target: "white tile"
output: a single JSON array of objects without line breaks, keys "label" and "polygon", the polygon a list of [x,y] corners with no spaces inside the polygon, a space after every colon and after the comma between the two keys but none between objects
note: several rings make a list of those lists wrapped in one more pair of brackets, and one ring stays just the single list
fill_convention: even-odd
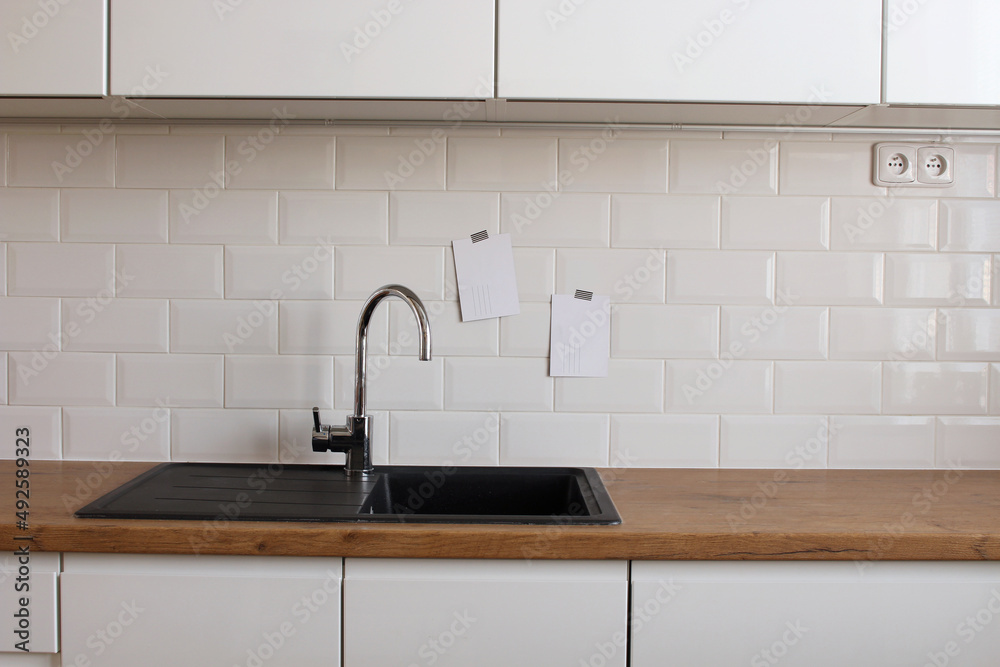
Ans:
[{"label": "white tile", "polygon": [[59,216],[62,242],[165,243],[167,239],[167,192],[154,190],[83,189],[67,189],[60,192]]},{"label": "white tile", "polygon": [[[356,349],[357,320],[365,302],[360,301],[329,301],[284,301],[280,303],[279,334],[280,354],[353,354]],[[382,306],[376,309],[368,326],[368,350],[370,354],[387,354],[388,318],[388,308]]]},{"label": "white tile", "polygon": [[780,146],[780,194],[785,195],[836,195],[877,196],[886,191],[874,185],[871,178],[872,162],[872,143],[826,142],[789,142],[781,141]]},{"label": "white tile", "polygon": [[277,193],[264,191],[218,191],[210,197],[199,190],[172,190],[170,194],[169,227],[171,243],[182,243],[269,244],[277,242]]},{"label": "white tile", "polygon": [[[452,301],[425,301],[424,305],[431,325],[433,354],[445,356],[495,356],[499,353],[499,321],[519,317],[514,316],[465,322],[461,320],[459,303]],[[418,348],[418,340],[416,322],[408,306],[401,301],[394,299],[387,302],[390,311],[389,334],[389,353],[416,356]]]},{"label": "white tile", "polygon": [[659,250],[641,250],[619,249],[604,250],[588,249],[557,250],[556,289],[558,293],[571,294],[580,288],[597,294],[610,295],[614,303],[664,303],[664,252]]},{"label": "white tile", "polygon": [[625,139],[613,137],[596,136],[592,137],[563,137],[559,139],[559,170],[572,173],[572,179],[563,185],[566,191],[591,192],[665,192],[667,185],[667,141],[660,139]]},{"label": "white tile", "polygon": [[519,315],[500,318],[500,355],[510,357],[548,357],[550,350],[550,327],[551,305],[547,303],[521,303]]},{"label": "white tile", "polygon": [[824,250],[828,248],[830,228],[830,199],[818,197],[723,197],[721,208],[721,246],[725,249],[808,250]]},{"label": "white tile", "polygon": [[386,284],[401,284],[413,290],[422,300],[442,300],[444,296],[444,250],[440,248],[418,248],[337,247],[335,251],[335,286],[337,299],[366,299],[377,289]]},{"label": "white tile", "polygon": [[771,362],[735,360],[730,356],[715,360],[679,360],[666,362],[666,411],[678,413],[771,413],[773,389],[773,371]]},{"label": "white tile", "polygon": [[780,294],[789,295],[797,305],[877,305],[881,303],[883,284],[883,256],[876,253],[809,253],[784,252],[778,253],[777,266],[777,289]]},{"label": "white tile", "polygon": [[[16,429],[25,427],[29,429],[31,458],[37,460],[59,460],[62,456],[61,408],[57,407],[41,407],[1,406],[0,411],[0,429],[4,433],[14,434]],[[13,447],[7,447],[0,458],[7,459],[15,458],[15,451]]]},{"label": "white tile", "polygon": [[392,465],[431,465],[436,466],[495,465],[499,463],[499,447],[500,418],[495,412],[417,412],[397,411],[390,414],[390,431],[389,460]]},{"label": "white tile", "polygon": [[828,419],[824,416],[744,416],[722,415],[720,435],[720,466],[735,468],[826,468],[829,436]]},{"label": "white tile", "polygon": [[719,432],[718,417],[706,415],[611,415],[611,461],[613,466],[618,460],[626,467],[658,467],[713,468],[718,466],[718,442]]},{"label": "white tile", "polygon": [[829,468],[933,468],[935,459],[934,448],[934,419],[929,417],[835,417],[830,418]]},{"label": "white tile", "polygon": [[223,294],[223,255],[221,246],[191,246],[119,245],[116,249],[116,265],[120,282],[117,292],[117,296],[172,298],[221,298]]},{"label": "white tile", "polygon": [[940,201],[939,214],[939,249],[943,251],[972,252],[1000,252],[1000,201],[992,200],[957,200],[947,199]]},{"label": "white tile", "polygon": [[690,251],[680,250],[667,252],[667,303],[724,304],[771,304],[774,292],[774,253],[752,251],[744,252]]},{"label": "white tile", "polygon": [[887,414],[970,415],[987,415],[987,390],[989,379],[989,365],[984,363],[950,363],[909,362],[885,365],[883,412]]},{"label": "white tile", "polygon": [[720,209],[719,198],[715,196],[688,195],[624,195],[614,194],[611,199],[611,246],[616,247],[717,249],[719,245],[719,231]]},{"label": "white tile", "polygon": [[938,337],[938,359],[950,361],[990,361],[1000,358],[1000,310],[994,309],[947,309],[939,311],[940,333]]},{"label": "white tile", "polygon": [[14,350],[40,350],[44,348],[57,349],[61,346],[60,335],[60,309],[59,300],[54,298],[0,298],[0,349],[7,351]]},{"label": "white tile", "polygon": [[115,400],[115,356],[111,354],[66,352],[46,355],[38,352],[9,352],[8,357],[10,362],[8,375],[9,401],[11,405],[67,405],[112,406]]},{"label": "white tile", "polygon": [[117,187],[138,188],[209,188],[211,183],[217,187],[224,179],[224,153],[223,137],[214,135],[186,136],[182,135],[131,135],[117,137]]},{"label": "white tile", "polygon": [[44,243],[11,243],[7,245],[8,255],[8,285],[7,294],[13,296],[71,296],[94,297],[113,294],[115,289],[114,264],[115,250],[113,245],[88,244],[84,245],[68,245]]},{"label": "white tile", "polygon": [[624,360],[618,359],[609,361],[608,377],[560,377],[555,380],[555,410],[567,412],[662,412],[664,379],[663,362],[656,360]]},{"label": "white tile", "polygon": [[170,304],[170,351],[176,353],[222,353],[265,354],[278,352],[278,302],[262,300],[247,301],[195,300],[172,300]]},{"label": "white tile", "polygon": [[102,134],[93,139],[74,135],[36,134],[9,134],[7,142],[8,186],[75,187],[115,187],[115,136]]},{"label": "white tile", "polygon": [[225,254],[226,299],[328,299],[333,297],[333,248],[326,245],[310,246],[288,246],[276,247],[236,246],[226,247]]},{"label": "white tile", "polygon": [[263,462],[277,461],[278,420],[278,410],[184,409],[171,410],[171,460],[178,461]]},{"label": "white tile", "polygon": [[494,138],[455,137],[448,140],[447,171],[448,189],[463,190],[517,190],[532,191],[546,189],[554,190],[557,186],[557,139],[553,137]]},{"label": "white tile", "polygon": [[[164,300],[120,299],[103,300],[77,299],[63,299],[61,306],[62,321],[67,335],[62,349],[79,352],[164,352],[168,350],[169,329],[168,302]],[[74,331],[69,328],[70,321],[78,325]]]},{"label": "white tile", "polygon": [[1000,418],[939,417],[937,421],[936,436],[937,445],[936,454],[936,463],[939,468],[975,468],[1000,469]]},{"label": "white tile", "polygon": [[774,142],[737,140],[715,141],[675,140],[670,142],[670,158],[668,191],[672,193],[709,194],[777,194],[778,161],[777,148]]},{"label": "white tile", "polygon": [[501,232],[510,234],[514,246],[586,247],[607,247],[609,243],[610,215],[610,196],[598,194],[564,194],[535,193],[531,194],[505,194],[501,196]]},{"label": "white tile", "polygon": [[223,392],[224,382],[223,359],[222,355],[192,354],[118,354],[117,359],[117,404],[123,406],[198,407],[223,408]]},{"label": "white tile", "polygon": [[0,188],[0,240],[11,241],[57,241],[59,229],[59,191],[54,189],[32,188]]},{"label": "white tile", "polygon": [[833,198],[831,226],[831,249],[836,250],[871,250],[910,251],[935,250],[937,243],[937,199],[919,199],[907,200],[892,196],[883,198]]},{"label": "white tile", "polygon": [[453,240],[461,239],[481,230],[485,230],[492,235],[499,233],[500,199],[497,193],[461,192],[392,192],[389,199],[389,242],[394,245],[439,245],[450,246]]},{"label": "white tile", "polygon": [[541,465],[572,466],[607,466],[609,458],[609,417],[605,415],[572,415],[506,412],[502,414],[500,441],[500,464],[505,465],[537,466]]},{"label": "white tile", "polygon": [[[555,291],[555,250],[547,249],[521,248],[514,248],[513,253],[519,300],[523,301],[549,302],[552,295]],[[454,266],[453,258],[449,265],[453,272]]]},{"label": "white tile", "polygon": [[68,408],[63,409],[63,458],[67,460],[109,460],[162,461],[169,460],[170,424],[170,410],[163,408]]},{"label": "white tile", "polygon": [[991,399],[990,410],[990,414],[1000,414],[1000,364],[991,364],[990,377],[990,387],[989,391]]},{"label": "white tile", "polygon": [[[279,460],[283,463],[335,465],[343,465],[346,457],[342,452],[313,452],[311,442],[311,434],[313,427],[313,420],[311,410],[279,410]],[[372,461],[374,465],[387,465],[389,461],[389,412],[368,412],[373,419],[370,432]],[[320,413],[321,423],[338,426],[343,425],[353,410],[325,410]]]},{"label": "white tile", "polygon": [[992,259],[989,255],[907,254],[890,254],[886,256],[885,301],[886,305],[951,306],[989,305],[991,297]]},{"label": "white tile", "polygon": [[327,356],[299,356],[283,355],[278,357],[266,356],[232,356],[225,359],[225,407],[230,408],[310,408],[315,405],[324,408],[333,408],[333,360]]},{"label": "white tile", "polygon": [[506,357],[493,359],[487,358],[452,358],[445,360],[444,408],[448,410],[518,410],[551,411],[553,403],[553,381],[548,375],[548,359]]},{"label": "white tile", "polygon": [[828,309],[820,307],[790,307],[783,304],[761,308],[729,306],[721,307],[721,351],[739,350],[738,356],[749,359],[825,359],[827,355],[829,323]]},{"label": "white tile", "polygon": [[953,145],[955,149],[954,172],[957,176],[954,185],[940,188],[899,188],[899,196],[904,197],[963,197],[978,198],[993,197],[997,194],[996,178],[997,172],[996,145],[966,142],[957,142]]},{"label": "white tile", "polygon": [[612,313],[611,351],[613,357],[642,358],[716,358],[719,351],[719,310],[718,306],[648,305],[623,304],[616,307]]},{"label": "white tile", "polygon": [[935,341],[937,334],[936,310],[923,308],[832,308],[830,318],[830,358],[845,360],[930,360],[934,358]]},{"label": "white tile", "polygon": [[[441,410],[443,406],[443,389],[445,360],[439,356],[423,362],[416,357],[369,355],[366,374],[367,408],[372,409],[413,410]],[[335,395],[335,406],[339,409],[353,408],[355,396],[355,355],[335,357],[336,378]]]},{"label": "white tile", "polygon": [[[334,189],[334,137],[298,136],[276,136],[268,142],[257,141],[257,137],[242,135],[225,136],[225,146],[230,180],[226,187],[236,189]],[[236,170],[230,167],[236,161]]]},{"label": "white tile", "polygon": [[282,244],[312,244],[323,238],[331,245],[356,244],[385,245],[388,239],[388,197],[386,193],[376,192],[340,192],[286,191],[279,194],[279,239]]},{"label": "white tile", "polygon": [[831,362],[785,361],[775,363],[775,388],[774,411],[778,413],[823,414],[879,414],[881,400],[881,364],[877,362]]},{"label": "white tile", "polygon": [[377,137],[349,136],[337,138],[337,152],[336,189],[344,190],[443,190],[445,186],[445,149],[443,136],[439,142],[429,137]]}]

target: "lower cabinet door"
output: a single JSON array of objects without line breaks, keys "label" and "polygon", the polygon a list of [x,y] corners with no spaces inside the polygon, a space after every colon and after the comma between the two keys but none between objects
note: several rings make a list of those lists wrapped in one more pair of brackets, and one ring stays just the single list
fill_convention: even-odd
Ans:
[{"label": "lower cabinet door", "polygon": [[23,667],[38,665],[47,665],[49,658],[39,657],[28,660],[27,653],[50,654],[58,652],[57,583],[61,556],[57,553],[30,553],[26,555],[7,553],[0,556],[0,622],[0,666]]},{"label": "lower cabinet door", "polygon": [[190,556],[65,554],[61,583],[62,667],[182,667],[335,667],[340,665],[342,559],[248,556]]},{"label": "lower cabinet door", "polygon": [[367,559],[348,559],[345,564],[345,600],[344,611],[345,667],[426,667],[542,667],[592,665],[625,667],[626,647],[628,567],[627,562]]},{"label": "lower cabinet door", "polygon": [[631,667],[704,667],[710,665],[748,665],[752,667],[995,667],[1000,664],[1000,563],[990,562],[632,562]]}]

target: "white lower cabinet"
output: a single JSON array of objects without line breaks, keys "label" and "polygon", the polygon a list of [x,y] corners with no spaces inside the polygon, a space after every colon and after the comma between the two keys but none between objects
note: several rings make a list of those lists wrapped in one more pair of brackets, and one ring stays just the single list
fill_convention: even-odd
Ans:
[{"label": "white lower cabinet", "polygon": [[609,667],[625,667],[626,651],[628,567],[625,561],[538,561],[359,559],[345,559],[344,628],[344,667],[398,666],[403,667],[510,667],[602,665]]},{"label": "white lower cabinet", "polygon": [[338,667],[340,659],[342,559],[251,556],[193,556],[64,554],[64,568],[61,581],[62,667],[203,667]]},{"label": "white lower cabinet", "polygon": [[732,665],[802,667],[995,667],[1000,663],[1000,563],[840,562],[634,562],[632,566],[631,667],[703,667],[707,665]]},{"label": "white lower cabinet", "polygon": [[34,656],[27,653],[52,654],[58,651],[58,629],[57,582],[61,558],[58,553],[32,553],[25,555],[9,553],[0,556],[0,616],[3,620],[0,636],[0,665],[15,667],[49,666],[50,656]]}]

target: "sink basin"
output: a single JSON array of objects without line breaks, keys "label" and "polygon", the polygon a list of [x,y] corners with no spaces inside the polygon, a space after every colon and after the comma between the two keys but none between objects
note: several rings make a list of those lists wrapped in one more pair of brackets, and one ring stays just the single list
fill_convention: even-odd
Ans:
[{"label": "sink basin", "polygon": [[591,468],[540,468],[394,466],[376,467],[374,474],[362,477],[346,477],[340,467],[315,465],[168,463],[159,465],[77,511],[76,516],[83,518],[280,521],[449,523],[582,524],[617,524],[621,520],[597,472]]}]

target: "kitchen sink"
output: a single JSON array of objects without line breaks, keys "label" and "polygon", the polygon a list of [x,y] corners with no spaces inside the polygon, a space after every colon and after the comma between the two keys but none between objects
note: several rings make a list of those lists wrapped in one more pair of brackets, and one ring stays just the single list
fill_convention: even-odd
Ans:
[{"label": "kitchen sink", "polygon": [[593,468],[527,467],[381,466],[368,476],[347,476],[340,467],[321,465],[166,463],[152,469],[77,511],[76,516],[86,518],[347,522],[562,524],[618,524],[619,516],[597,472]]}]

